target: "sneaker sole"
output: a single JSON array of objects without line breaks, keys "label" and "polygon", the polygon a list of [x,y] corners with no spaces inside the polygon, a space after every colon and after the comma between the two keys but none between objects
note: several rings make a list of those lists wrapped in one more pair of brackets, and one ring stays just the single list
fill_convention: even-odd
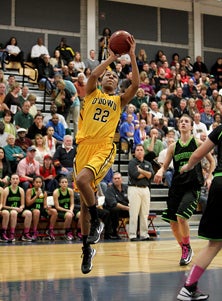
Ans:
[{"label": "sneaker sole", "polygon": [[91,244],[95,244],[99,242],[101,234],[104,228],[104,224],[102,222],[100,225],[99,235],[98,233],[98,238],[95,240],[91,240],[89,236],[87,239],[87,243]]},{"label": "sneaker sole", "polygon": [[91,271],[93,267],[92,261],[94,257],[96,254],[96,250],[92,248],[92,253],[93,251],[91,259],[91,264],[90,268],[86,271],[82,271],[84,270],[82,268],[81,270],[83,274],[88,274],[90,271],[91,273]]}]

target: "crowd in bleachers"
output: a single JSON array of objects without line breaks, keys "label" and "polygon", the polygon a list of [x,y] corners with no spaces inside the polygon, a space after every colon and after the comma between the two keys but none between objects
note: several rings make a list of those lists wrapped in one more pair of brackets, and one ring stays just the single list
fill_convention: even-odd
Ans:
[{"label": "crowd in bleachers", "polygon": [[[39,89],[46,89],[51,97],[50,114],[37,110],[35,94],[29,92],[29,88],[15,81],[15,75],[4,76],[5,63],[12,61],[18,61],[24,67],[24,54],[17,44],[16,38],[12,37],[5,47],[1,48],[0,93],[0,178],[2,210],[6,207],[5,187],[11,193],[18,188],[11,189],[11,175],[17,174],[19,178],[17,185],[23,189],[25,195],[30,194],[30,190],[35,188],[36,176],[41,176],[43,189],[47,195],[52,195],[59,187],[60,175],[66,176],[68,188],[73,188],[73,162],[75,155],[75,137],[78,126],[78,118],[85,94],[85,86],[92,70],[108,55],[107,48],[107,35],[100,39],[99,57],[97,59],[95,50],[91,49],[88,58],[82,58],[81,53],[72,49],[63,38],[51,57],[41,38],[37,39],[37,44],[32,47],[29,59],[38,70],[38,81]],[[202,134],[206,135],[221,123],[222,105],[222,58],[218,58],[213,66],[206,66],[200,55],[194,60],[188,56],[183,58],[176,52],[169,59],[161,50],[157,51],[155,58],[151,59],[144,49],[138,49],[137,62],[140,74],[140,86],[135,96],[122,112],[117,130],[120,134],[120,139],[128,140],[132,153],[137,144],[143,144],[145,152],[145,159],[158,165],[162,165],[163,152],[172,141],[176,141],[180,135],[177,126],[178,119],[184,114],[190,115],[194,119],[193,133],[196,138],[201,139]],[[132,80],[132,74],[129,56],[127,54],[119,57],[117,61],[109,67],[117,72],[119,81],[116,93],[123,93],[129,86]],[[165,183],[168,187],[172,176],[173,166],[165,176]],[[4,225],[1,240],[13,240],[13,235],[7,238]],[[66,239],[72,239],[70,232],[70,225],[67,221],[66,234]],[[29,229],[26,234],[23,238],[30,240]],[[48,232],[53,238],[52,225]],[[58,212],[63,211],[57,201]],[[13,234],[14,229],[12,225],[10,232]],[[73,123],[73,132],[69,129]],[[9,212],[15,211],[8,207]],[[34,237],[37,230],[33,229]],[[43,202],[43,207],[48,205]]]}]

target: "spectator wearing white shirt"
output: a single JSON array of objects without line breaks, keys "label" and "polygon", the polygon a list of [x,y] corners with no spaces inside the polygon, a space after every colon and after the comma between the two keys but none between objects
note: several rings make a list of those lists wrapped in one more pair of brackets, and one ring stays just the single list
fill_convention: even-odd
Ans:
[{"label": "spectator wearing white shirt", "polygon": [[[164,149],[160,152],[157,160],[160,165],[162,166],[166,157],[166,154],[168,150],[169,145],[175,142],[175,139],[171,137],[170,137],[166,139],[167,144],[167,148]],[[172,179],[174,171],[174,168],[173,161],[172,159],[167,170],[164,175],[166,185],[169,187],[171,186]]]},{"label": "spectator wearing white shirt", "polygon": [[200,138],[200,134],[204,132],[205,133],[207,134],[207,129],[206,125],[202,122],[199,120],[201,120],[201,116],[200,113],[195,113],[194,116],[193,130],[193,134],[195,138]]},{"label": "spectator wearing white shirt", "polygon": [[37,40],[37,44],[32,47],[31,52],[31,57],[32,61],[36,67],[38,66],[42,56],[46,54],[47,55],[49,55],[49,52],[46,46],[44,46],[43,41],[43,40],[40,36]]}]

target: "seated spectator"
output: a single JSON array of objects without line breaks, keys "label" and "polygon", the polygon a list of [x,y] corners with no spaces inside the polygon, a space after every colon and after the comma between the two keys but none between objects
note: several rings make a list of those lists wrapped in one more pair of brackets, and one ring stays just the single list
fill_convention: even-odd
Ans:
[{"label": "seated spectator", "polygon": [[6,86],[3,82],[1,83],[0,81],[0,118],[2,118],[4,114],[5,109],[6,110],[9,110],[8,106],[6,105],[4,101],[6,96],[5,92],[6,90]]},{"label": "seated spectator", "polygon": [[45,140],[46,146],[48,149],[51,156],[53,156],[56,150],[57,142],[57,140],[53,137],[54,133],[54,128],[52,126],[48,126],[50,127],[47,127],[46,136],[44,136]]},{"label": "seated spectator", "polygon": [[36,150],[34,146],[32,146],[27,149],[27,153],[26,158],[22,159],[18,164],[16,173],[18,174],[20,181],[20,185],[24,190],[25,192],[28,188],[32,187],[32,183],[35,176],[40,175],[39,168],[40,170],[40,167],[39,162],[34,159]]},{"label": "seated spectator", "polygon": [[180,102],[180,101],[183,97],[182,98],[183,90],[181,87],[177,87],[173,94],[172,93],[169,97],[168,95],[168,100],[169,98],[172,102],[172,107],[174,108],[178,106]]},{"label": "seated spectator", "polygon": [[65,63],[66,65],[71,61],[74,59],[75,53],[71,47],[72,46],[67,45],[67,43],[66,38],[62,38],[59,44],[55,49],[60,51],[61,57],[64,61],[64,65]]},{"label": "seated spectator", "polygon": [[5,151],[3,147],[0,147],[0,187],[2,187],[4,188],[10,184],[10,179],[12,172],[11,173],[11,168],[10,164],[7,159],[5,155]]},{"label": "seated spectator", "polygon": [[168,122],[168,126],[173,127],[175,127],[176,123],[174,116],[174,109],[172,105],[172,101],[171,99],[167,99],[165,103],[164,102],[163,111],[161,111],[161,112],[166,119],[167,117]]},{"label": "seated spectator", "polygon": [[137,56],[136,59],[139,71],[140,73],[143,69],[143,66],[146,62],[147,64],[148,59],[145,49],[141,48],[141,50],[140,48]]},{"label": "seated spectator", "polygon": [[196,99],[198,94],[197,88],[195,87],[193,79],[190,78],[187,85],[184,85],[183,90],[183,92],[182,97],[185,98],[192,98]]},{"label": "seated spectator", "polygon": [[200,115],[201,119],[201,123],[202,121],[206,126],[208,131],[209,130],[210,126],[214,121],[213,115],[214,115],[210,101],[205,101],[203,107],[204,105],[204,113],[203,111]]},{"label": "seated spectator", "polygon": [[36,96],[33,94],[29,94],[27,98],[27,99],[30,103],[29,115],[30,113],[33,118],[34,120],[34,118],[38,112],[38,110],[36,104]]},{"label": "seated spectator", "polygon": [[54,72],[55,74],[58,73],[62,74],[62,67],[64,66],[64,62],[62,58],[61,59],[61,54],[59,50],[57,48],[54,52],[54,56],[50,58],[50,63],[53,67]]},{"label": "seated spectator", "polygon": [[133,120],[133,115],[128,113],[126,121],[123,122],[120,127],[120,138],[124,138],[124,140],[132,141],[133,143],[134,139],[134,134],[135,130]]},{"label": "seated spectator", "polygon": [[140,119],[139,124],[139,126],[136,130],[135,128],[134,137],[134,142],[135,146],[138,144],[143,144],[145,139],[147,138],[147,125],[145,120],[144,119]]},{"label": "seated spectator", "polygon": [[64,175],[68,178],[69,186],[71,189],[73,186],[73,162],[76,152],[76,147],[73,146],[73,139],[71,135],[65,135],[63,144],[59,146],[58,147],[53,157],[54,167],[55,165],[56,171],[58,176]]},{"label": "seated spectator", "polygon": [[159,68],[159,72],[158,76],[154,78],[155,82],[155,91],[156,93],[161,90],[162,87],[167,87],[168,85],[168,79],[166,77],[166,73],[164,69],[163,68]]},{"label": "seated spectator", "polygon": [[193,73],[196,73],[194,72],[199,71],[202,75],[202,73],[206,73],[206,74],[208,73],[208,69],[206,65],[202,60],[202,58],[199,54],[196,58],[196,60],[193,65]]},{"label": "seated spectator", "polygon": [[8,92],[5,98],[4,102],[7,106],[13,115],[14,116],[17,112],[17,111],[21,110],[21,104],[19,99],[20,87],[20,83],[15,82],[12,86],[10,92]]},{"label": "seated spectator", "polygon": [[[17,217],[20,216],[24,218],[24,230],[22,235],[21,240],[27,242],[31,242],[32,238],[29,233],[32,220],[32,216],[31,212],[25,209],[25,195],[24,190],[19,186],[19,176],[16,174],[12,174],[10,179],[11,185],[5,188],[3,193],[2,214],[3,219],[2,222],[2,237],[4,241],[8,241],[15,242],[15,230],[17,223]],[[11,236],[7,237],[6,232],[7,231],[9,222],[10,222],[10,235]]]},{"label": "seated spectator", "polygon": [[31,139],[32,140],[34,140],[36,134],[41,134],[43,137],[44,135],[45,137],[47,128],[44,126],[43,121],[43,115],[41,113],[37,113],[32,124],[28,129],[27,137]]},{"label": "seated spectator", "polygon": [[36,150],[35,153],[35,160],[39,162],[40,166],[44,166],[43,165],[44,156],[48,154],[49,152],[48,148],[46,147],[45,138],[40,134],[36,134],[34,141],[34,145]]},{"label": "seated spectator", "polygon": [[8,132],[7,134],[5,131],[5,125],[1,120],[0,123],[0,147],[3,147],[7,145]]},{"label": "seated spectator", "polygon": [[140,72],[140,81],[139,88],[142,88],[144,90],[145,94],[145,96],[146,96],[148,100],[150,96],[154,96],[155,94],[154,89],[153,91],[153,87],[150,83],[150,81],[146,72],[145,71],[141,71],[143,72]]},{"label": "seated spectator", "polygon": [[148,103],[147,98],[145,95],[145,93],[143,89],[142,88],[138,88],[137,92],[135,96],[130,103],[134,105],[136,108],[136,109],[135,113],[139,113],[140,109],[142,104],[145,103],[147,104]]},{"label": "seated spectator", "polygon": [[40,174],[42,177],[44,181],[45,186],[45,190],[49,193],[52,194],[53,191],[57,188],[58,188],[58,182],[56,178],[56,172],[55,168],[53,164],[52,157],[48,154],[44,156],[43,165],[44,166],[40,166]]},{"label": "seated spectator", "polygon": [[159,118],[162,118],[163,116],[163,115],[159,110],[158,105],[156,101],[151,101],[150,106],[150,111],[149,111],[153,117],[155,116]]},{"label": "seated spectator", "polygon": [[113,174],[113,170],[114,169],[110,168],[105,176],[100,183],[100,186],[102,190],[102,192],[104,195],[108,187],[112,184]]},{"label": "seated spectator", "polygon": [[[0,83],[2,83],[6,85],[7,83],[6,78],[5,80],[5,75],[3,70],[0,70]],[[1,96],[0,98],[1,100]]]},{"label": "seated spectator", "polygon": [[200,138],[200,134],[203,133],[207,134],[207,129],[206,125],[202,122],[199,120],[201,120],[201,116],[199,112],[198,112],[194,114],[193,130],[193,134],[195,138]]},{"label": "seated spectator", "polygon": [[12,91],[12,89],[15,83],[16,83],[15,76],[11,74],[8,76],[8,77],[6,85],[6,94],[7,94]]},{"label": "seated spectator", "polygon": [[84,60],[85,68],[89,68],[91,71],[100,64],[98,60],[96,58],[96,54],[95,50],[91,49],[89,52],[89,56],[88,58]]},{"label": "seated spectator", "polygon": [[154,116],[152,120],[151,129],[155,128],[157,129],[159,134],[158,137],[159,139],[163,141],[164,138],[168,132],[168,128],[166,124],[165,126],[165,122],[164,118],[159,118]]},{"label": "seated spectator", "polygon": [[[4,82],[0,82],[0,104],[2,105],[4,103],[6,105],[4,102],[6,94],[6,84]],[[0,74],[1,76],[1,72]],[[0,117],[2,117],[1,115]]]},{"label": "seated spectator", "polygon": [[53,127],[54,131],[53,136],[57,141],[57,142],[61,144],[63,142],[65,134],[65,129],[62,123],[60,121],[59,123],[59,118],[57,114],[56,113],[52,115],[52,119],[48,121],[47,125],[46,123],[46,128],[51,127]]},{"label": "seated spectator", "polygon": [[117,231],[119,223],[119,218],[129,218],[129,203],[127,195],[128,185],[122,183],[122,177],[120,173],[116,171],[113,175],[112,181],[112,185],[108,187],[105,193],[105,202],[103,206],[110,211],[110,220],[111,224],[110,231],[106,238],[116,239],[120,238]]},{"label": "seated spectator", "polygon": [[74,215],[74,194],[73,189],[69,188],[68,185],[68,180],[65,176],[61,176],[59,180],[59,185],[60,187],[55,190],[54,189],[53,196],[55,207],[58,212],[58,217],[64,219],[64,228],[65,232],[64,237],[67,241],[71,241],[74,239],[71,227]]},{"label": "seated spectator", "polygon": [[64,116],[58,113],[57,112],[57,106],[53,103],[52,105],[51,103],[50,110],[50,114],[46,114],[43,121],[43,123],[46,127],[46,125],[50,119],[51,119],[53,114],[56,113],[57,113],[57,114],[59,118],[59,123],[60,121],[63,125],[66,131],[66,134],[69,134],[67,133],[69,129],[68,130],[68,126],[64,117]]},{"label": "seated spectator", "polygon": [[27,131],[25,128],[19,128],[17,131],[17,137],[15,141],[15,145],[18,146],[26,153],[28,147],[32,146],[32,142],[31,139],[30,139],[26,137]]},{"label": "seated spectator", "polygon": [[135,113],[135,109],[136,110],[134,105],[132,104],[128,104],[125,108],[125,109],[121,115],[121,124],[126,121],[127,121],[128,114],[131,114],[133,117],[132,122],[134,123],[135,120],[138,120],[137,114]]},{"label": "seated spectator", "polygon": [[199,111],[196,105],[196,100],[192,99],[194,98],[189,98],[191,99],[188,99],[187,104],[187,108],[188,114],[193,120],[194,118],[195,113],[199,112]]},{"label": "seated spectator", "polygon": [[176,121],[177,122],[180,118],[181,116],[185,114],[189,115],[189,113],[187,109],[187,103],[186,99],[181,99],[179,104],[180,105],[175,108],[174,109],[174,117]]},{"label": "seated spectator", "polygon": [[47,205],[47,194],[43,187],[43,180],[41,176],[37,176],[33,178],[33,183],[32,181],[33,186],[32,188],[28,188],[26,192],[26,209],[30,211],[32,215],[32,222],[33,228],[32,241],[36,241],[38,237],[38,227],[39,221],[41,217],[42,216],[47,218],[48,216],[50,217],[49,222],[49,230],[48,228],[47,232],[49,235],[50,239],[55,240],[55,237],[53,233],[53,229],[55,225],[57,218],[58,214],[55,208],[51,208],[53,207]]},{"label": "seated spectator", "polygon": [[152,119],[152,115],[149,110],[148,104],[146,103],[142,103],[140,107],[139,113],[137,113],[138,120],[140,121],[142,119],[146,121],[146,125],[149,126],[151,125]]},{"label": "seated spectator", "polygon": [[18,146],[15,145],[15,136],[11,134],[9,134],[7,140],[7,145],[4,147],[6,159],[9,161],[11,168],[12,173],[15,173],[17,168],[17,166],[21,159],[24,159],[22,158],[26,157],[26,153]]},{"label": "seated spectator", "polygon": [[30,107],[30,103],[27,99],[23,104],[21,110],[20,110],[16,113],[14,117],[14,121],[16,128],[22,127],[23,128],[28,129],[33,123],[33,117],[29,112],[31,105]]},{"label": "seated spectator", "polygon": [[162,151],[164,147],[163,143],[159,138],[158,140],[159,134],[159,133],[157,129],[154,128],[150,130],[149,137],[144,141],[143,145],[145,153],[145,160],[151,162],[158,157],[160,152]]},{"label": "seated spectator", "polygon": [[54,73],[53,66],[50,64],[49,59],[50,61],[50,56],[46,54],[42,56],[44,57],[43,58],[40,63],[38,67],[38,82],[41,89],[46,89],[49,94],[51,94],[51,93],[54,88],[54,84],[53,86],[54,80]]},{"label": "seated spectator", "polygon": [[76,52],[73,60],[74,62],[74,69],[77,74],[82,73],[84,73],[85,69],[85,65],[81,58],[81,56],[80,52]]},{"label": "seated spectator", "polygon": [[72,60],[73,61],[69,61],[68,66],[67,64],[68,69],[67,72],[65,67],[66,67],[65,65],[63,69],[63,75],[64,73],[63,77],[64,79],[72,81],[74,83],[76,80],[77,82],[77,72],[75,72],[74,67],[74,61]]},{"label": "seated spectator", "polygon": [[86,84],[92,72],[90,69],[91,68],[85,68],[84,72],[85,78],[85,79]]},{"label": "seated spectator", "polygon": [[31,59],[33,63],[38,70],[39,64],[41,63],[43,55],[49,55],[49,53],[47,47],[44,45],[43,40],[40,36],[37,40],[37,44],[33,45],[31,49]]},{"label": "seated spectator", "polygon": [[12,115],[11,111],[7,110],[6,110],[3,115],[2,123],[3,122],[5,126],[4,132],[8,134],[12,134],[12,135],[16,136],[16,128],[13,123],[12,120]]},{"label": "seated spectator", "polygon": [[7,55],[5,59],[6,61],[13,62],[20,62],[22,67],[24,66],[24,54],[18,46],[17,43],[17,39],[15,37],[11,37],[9,41],[6,44],[5,48],[5,52]]},{"label": "seated spectator", "polygon": [[[164,175],[165,181],[167,186],[170,187],[171,187],[172,178],[174,173],[174,168],[173,161],[172,159],[167,170]],[[169,145],[175,142],[175,139],[173,138],[167,138],[166,140],[167,144],[167,148],[164,149],[160,152],[157,160],[160,165],[162,166],[166,157],[166,154],[168,150]]]},{"label": "seated spectator", "polygon": [[28,86],[24,85],[21,90],[21,95],[20,93],[19,98],[21,105],[22,107],[23,103],[27,100],[29,94],[29,90]]}]

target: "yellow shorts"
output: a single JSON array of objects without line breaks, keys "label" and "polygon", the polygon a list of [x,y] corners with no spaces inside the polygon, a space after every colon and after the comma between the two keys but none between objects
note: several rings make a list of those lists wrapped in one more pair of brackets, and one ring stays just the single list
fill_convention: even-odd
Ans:
[{"label": "yellow shorts", "polygon": [[84,143],[80,143],[77,147],[77,153],[75,159],[74,165],[74,169],[76,176],[84,168],[88,168],[93,172],[95,180],[92,184],[92,188],[96,190],[96,187],[99,183],[104,177],[114,162],[116,153],[116,147],[115,143],[108,142],[110,143],[88,144]]}]

